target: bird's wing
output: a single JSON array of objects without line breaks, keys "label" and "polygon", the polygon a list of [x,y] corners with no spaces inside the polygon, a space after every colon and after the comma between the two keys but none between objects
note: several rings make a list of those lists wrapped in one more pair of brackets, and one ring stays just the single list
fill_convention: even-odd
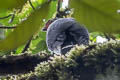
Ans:
[{"label": "bird's wing", "polygon": [[61,18],[55,21],[50,25],[50,27],[48,28],[48,30],[47,30],[47,35],[46,35],[46,43],[47,43],[48,48],[50,51],[53,51],[56,45],[56,42],[58,46],[58,42],[57,41],[60,41],[58,39],[61,39],[62,40],[61,42],[59,42],[60,46],[63,42],[62,41],[64,41],[64,40],[62,40],[62,39],[65,39],[62,37],[61,37],[66,30],[67,29],[72,25],[75,23],[74,19],[73,18]]}]

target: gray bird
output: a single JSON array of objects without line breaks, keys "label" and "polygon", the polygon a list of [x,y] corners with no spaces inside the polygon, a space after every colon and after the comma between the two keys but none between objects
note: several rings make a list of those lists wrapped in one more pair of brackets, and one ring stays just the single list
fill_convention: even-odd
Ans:
[{"label": "gray bird", "polygon": [[47,30],[46,39],[47,46],[50,52],[51,51],[53,53],[60,54],[64,54],[66,53],[77,44],[80,45],[82,44],[87,45],[89,44],[89,35],[88,30],[84,27],[82,26],[78,23],[72,18],[58,18],[60,19],[56,19],[48,21],[46,25],[43,29],[43,31]]}]

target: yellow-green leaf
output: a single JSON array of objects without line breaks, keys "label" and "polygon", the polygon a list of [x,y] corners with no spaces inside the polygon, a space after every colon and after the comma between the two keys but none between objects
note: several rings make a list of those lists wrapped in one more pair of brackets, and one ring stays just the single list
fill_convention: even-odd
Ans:
[{"label": "yellow-green leaf", "polygon": [[98,31],[108,33],[120,33],[120,14],[116,12],[120,9],[120,0],[70,0],[70,7],[73,8],[74,8],[74,12],[73,17],[82,24],[86,26],[89,30],[90,31]]},{"label": "yellow-green leaf", "polygon": [[41,24],[43,23],[43,19],[46,18],[49,11],[49,6],[48,2],[47,4],[48,0],[41,0],[41,7],[38,9],[37,9],[31,13],[31,15],[27,18],[28,19],[24,21],[20,24],[15,27],[18,27],[5,38],[5,39],[0,41],[0,48],[1,52],[3,50],[12,50],[26,43],[39,29]]},{"label": "yellow-green leaf", "polygon": [[28,0],[0,0],[0,10],[3,9],[7,10],[6,9],[21,8]]}]

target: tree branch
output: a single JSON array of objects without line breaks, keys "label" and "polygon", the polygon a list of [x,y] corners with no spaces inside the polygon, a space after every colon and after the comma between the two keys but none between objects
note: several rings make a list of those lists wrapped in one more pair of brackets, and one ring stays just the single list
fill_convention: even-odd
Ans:
[{"label": "tree branch", "polygon": [[[109,67],[112,71],[113,70],[116,68],[118,72],[115,72],[119,74],[120,74],[120,41],[112,41],[102,44],[90,44],[90,46],[77,46],[70,51],[70,52],[65,55],[60,55],[48,56],[50,57],[46,59],[45,62],[41,62],[35,69],[35,71],[26,74],[20,75],[19,75],[15,78],[18,80],[49,80],[69,80],[95,80],[97,74],[101,74],[106,75],[109,73],[106,74],[106,71]],[[14,77],[10,77],[10,79],[15,79]],[[23,67],[25,67],[28,65],[26,64],[27,65]],[[28,62],[31,63],[33,62]],[[18,64],[21,65],[23,64]],[[33,58],[32,60],[34,60]]]}]

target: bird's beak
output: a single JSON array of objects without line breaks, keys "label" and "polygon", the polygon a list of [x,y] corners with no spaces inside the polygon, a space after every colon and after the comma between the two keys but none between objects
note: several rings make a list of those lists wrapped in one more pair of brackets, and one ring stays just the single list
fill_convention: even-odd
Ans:
[{"label": "bird's beak", "polygon": [[47,29],[48,28],[44,27],[43,26],[42,31],[47,31]]}]

